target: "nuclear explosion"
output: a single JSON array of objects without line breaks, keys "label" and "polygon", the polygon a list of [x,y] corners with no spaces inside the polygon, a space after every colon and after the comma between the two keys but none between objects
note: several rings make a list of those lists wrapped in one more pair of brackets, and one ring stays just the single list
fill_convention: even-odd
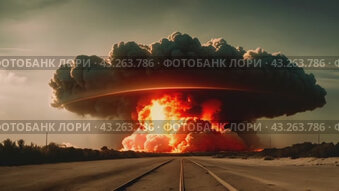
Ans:
[{"label": "nuclear explosion", "polygon": [[209,191],[339,191],[339,122],[338,118],[339,98],[339,49],[338,42],[339,20],[339,0],[287,0],[281,1],[263,0],[89,0],[0,0],[0,191]]},{"label": "nuclear explosion", "polygon": [[[54,96],[53,107],[64,108],[72,112],[82,115],[89,115],[102,119],[114,119],[135,120],[140,123],[133,134],[126,136],[122,141],[122,150],[128,150],[152,152],[183,152],[247,150],[258,146],[260,142],[254,132],[250,135],[245,135],[238,132],[225,132],[223,128],[214,127],[213,122],[229,122],[254,121],[261,117],[271,118],[283,115],[289,115],[321,107],[326,103],[325,99],[326,91],[316,83],[315,76],[305,73],[303,69],[298,67],[286,67],[292,64],[285,55],[278,53],[270,54],[260,48],[253,50],[245,50],[241,47],[234,47],[230,45],[223,39],[213,39],[202,45],[198,39],[176,31],[168,37],[149,45],[138,44],[134,42],[122,42],[114,44],[107,59],[96,56],[90,56],[80,55],[75,58],[77,64],[60,67],[55,73],[49,84],[54,89]],[[220,65],[213,64],[206,68],[175,68],[169,69],[162,65],[158,66],[153,63],[151,68],[146,67],[134,68],[136,59],[150,59],[160,61],[178,58],[185,61],[189,59],[211,58],[226,59],[226,63],[234,61],[248,63],[253,63],[255,59],[260,60],[263,65],[257,67],[235,68],[219,68]],[[150,122],[161,126],[165,125],[167,121],[180,121],[182,126],[176,130],[152,129],[147,128]],[[186,125],[204,123],[209,125],[208,131],[187,131]],[[116,67],[122,64],[121,58],[127,58],[131,67]],[[271,65],[277,61],[284,67],[280,68]]]}]

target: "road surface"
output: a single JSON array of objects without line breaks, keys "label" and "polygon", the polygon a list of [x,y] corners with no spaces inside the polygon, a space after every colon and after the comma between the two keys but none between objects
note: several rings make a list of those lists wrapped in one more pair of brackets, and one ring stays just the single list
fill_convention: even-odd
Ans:
[{"label": "road surface", "polygon": [[0,189],[5,191],[28,190],[126,190],[131,191],[135,190],[139,191],[146,190],[162,191],[181,190],[197,190],[202,191],[206,190],[217,191],[226,190],[237,191],[257,190],[261,191],[270,190],[282,191],[286,190],[301,191],[320,191],[324,190],[335,191],[339,191],[339,165],[294,165],[287,162],[280,164],[279,160],[271,161],[266,161],[262,159],[234,159],[203,157],[155,157],[153,158],[125,159],[49,164],[12,167],[0,167]]}]

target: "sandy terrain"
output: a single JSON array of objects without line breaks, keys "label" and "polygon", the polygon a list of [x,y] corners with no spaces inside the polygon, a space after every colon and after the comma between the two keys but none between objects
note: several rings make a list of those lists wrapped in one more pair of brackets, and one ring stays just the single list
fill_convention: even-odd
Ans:
[{"label": "sandy terrain", "polygon": [[320,165],[333,166],[339,166],[339,157],[325,158],[313,158],[309,157],[311,158],[299,158],[295,159],[285,158],[280,158],[273,160],[264,160],[261,158],[241,159],[234,158],[220,159],[223,160],[227,160],[228,163],[243,164],[251,165],[268,166],[316,166]]},{"label": "sandy terrain", "polygon": [[278,190],[309,191],[313,190],[320,191],[324,190],[333,191],[339,191],[339,186],[338,182],[339,178],[339,167],[337,164],[338,158],[318,159],[311,158],[297,159],[282,159],[269,161],[261,159],[230,159],[222,158],[220,159],[208,157],[195,157],[191,159],[199,162],[211,170],[224,180],[240,190]]},{"label": "sandy terrain", "polygon": [[184,160],[184,166],[185,186],[186,190],[202,190],[221,191],[225,191],[226,189],[220,184],[211,176],[205,171],[201,168],[191,162],[187,160]]},{"label": "sandy terrain", "polygon": [[127,188],[127,191],[136,191],[134,190],[141,191],[155,190],[160,191],[177,191],[179,188],[179,182],[180,164],[180,160],[176,159],[175,159],[168,164],[154,171],[147,176],[146,176],[131,186]]},{"label": "sandy terrain", "polygon": [[[339,173],[338,158],[320,159],[307,158],[301,159],[282,159],[269,161],[261,159],[236,159],[201,157],[189,157],[181,158],[177,157],[171,162],[157,169],[127,188],[127,190],[179,190],[180,159],[184,159],[184,178],[186,190],[197,190],[201,191],[208,190],[225,190],[222,186],[201,168],[189,161],[192,160],[200,163],[218,176],[238,190],[278,190],[309,191],[313,190],[320,191],[339,191]],[[11,167],[0,167],[0,190],[99,190],[111,190],[162,163],[170,159],[169,157],[161,157],[157,158],[123,159],[101,161],[79,162]]]},{"label": "sandy terrain", "polygon": [[139,159],[128,159],[106,160],[101,161],[79,162],[52,164],[34,165],[14,167],[0,167],[0,190],[110,190],[113,188],[118,186],[124,182],[133,178],[143,172],[169,159],[167,158],[143,158]]}]

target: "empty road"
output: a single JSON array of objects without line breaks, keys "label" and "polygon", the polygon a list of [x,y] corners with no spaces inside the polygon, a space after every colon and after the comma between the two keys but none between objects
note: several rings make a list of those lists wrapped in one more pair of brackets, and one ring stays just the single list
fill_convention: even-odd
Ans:
[{"label": "empty road", "polygon": [[146,190],[162,191],[181,190],[197,190],[201,191],[205,190],[218,191],[224,190],[237,191],[257,190],[261,191],[270,190],[282,191],[286,190],[301,191],[324,190],[335,191],[339,191],[339,165],[293,165],[288,163],[283,164],[273,161],[266,161],[262,159],[228,159],[224,158],[220,159],[208,157],[155,157],[153,158],[123,159],[81,162],[21,166],[15,167],[0,167],[0,189],[5,191],[28,190],[126,190],[131,191],[135,190],[139,191]]}]

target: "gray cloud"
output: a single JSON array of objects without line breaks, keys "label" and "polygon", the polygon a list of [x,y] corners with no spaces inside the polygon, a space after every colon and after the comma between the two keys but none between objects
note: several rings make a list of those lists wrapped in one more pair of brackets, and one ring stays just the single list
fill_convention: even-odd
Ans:
[{"label": "gray cloud", "polygon": [[198,104],[212,98],[221,100],[223,104],[220,115],[226,120],[254,120],[260,117],[274,117],[282,115],[289,115],[323,106],[326,102],[325,99],[326,91],[317,84],[313,74],[306,74],[302,68],[291,68],[281,69],[266,65],[261,69],[238,70],[229,69],[217,70],[160,70],[140,69],[136,70],[104,68],[103,63],[113,65],[116,58],[127,57],[146,57],[163,58],[186,57],[213,57],[234,58],[247,60],[256,59],[271,62],[275,59],[282,59],[284,65],[289,63],[288,59],[280,53],[270,54],[261,49],[244,51],[241,47],[236,48],[230,45],[223,39],[214,39],[202,45],[199,40],[188,35],[176,32],[168,37],[150,45],[142,45],[132,42],[114,44],[107,61],[95,56],[78,56],[77,59],[89,59],[91,64],[87,68],[80,65],[69,67],[64,67],[57,70],[50,84],[54,91],[55,98],[52,106],[57,107],[63,107],[71,111],[82,115],[87,114],[98,117],[107,118],[121,117],[129,118],[135,109],[139,99],[146,96],[152,96],[154,92],[113,96],[98,96],[88,100],[84,98],[109,92],[128,89],[174,85],[179,86],[183,85],[198,86],[224,87],[236,89],[243,89],[244,91],[182,91],[183,95],[191,95],[197,103],[196,111],[202,108]]}]

